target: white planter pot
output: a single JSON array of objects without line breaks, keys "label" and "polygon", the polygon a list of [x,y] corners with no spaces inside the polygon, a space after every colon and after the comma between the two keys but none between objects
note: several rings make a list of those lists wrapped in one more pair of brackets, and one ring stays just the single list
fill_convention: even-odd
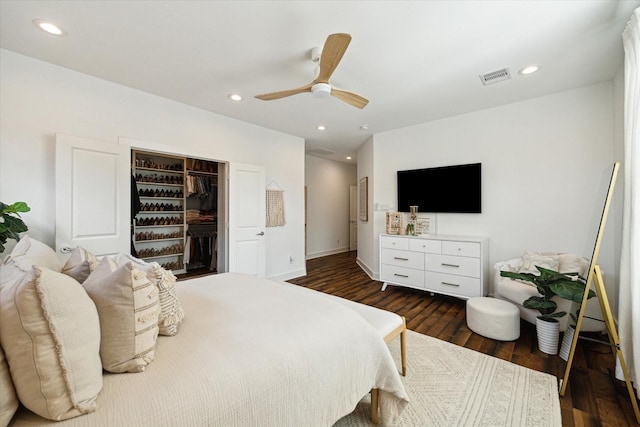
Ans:
[{"label": "white planter pot", "polygon": [[559,355],[563,360],[568,361],[568,359],[575,331],[574,327],[572,325],[568,325],[564,333],[563,340],[560,348]]},{"label": "white planter pot", "polygon": [[536,317],[536,325],[539,349],[543,352],[549,354],[554,355],[558,353],[559,329],[559,322],[553,322],[542,320]]}]

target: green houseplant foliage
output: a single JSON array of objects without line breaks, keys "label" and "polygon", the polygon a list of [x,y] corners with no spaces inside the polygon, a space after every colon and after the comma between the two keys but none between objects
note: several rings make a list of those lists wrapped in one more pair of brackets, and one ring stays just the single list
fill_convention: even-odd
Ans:
[{"label": "green houseplant foliage", "polygon": [[11,205],[7,205],[1,202],[0,203],[0,253],[4,252],[5,248],[4,244],[10,239],[19,240],[19,233],[27,231],[28,228],[20,217],[20,213],[30,212],[30,209],[25,202],[16,202]]},{"label": "green houseplant foliage", "polygon": [[[556,295],[562,298],[576,302],[581,304],[586,286],[585,280],[576,273],[562,273],[536,266],[536,269],[540,272],[540,276],[530,273],[520,273],[505,271],[501,271],[501,276],[533,283],[541,296],[532,296],[523,302],[523,307],[531,309],[538,310],[540,313],[539,319],[547,321],[557,321],[556,319],[568,314],[563,311],[557,312],[557,303],[551,299]],[[596,295],[593,291],[589,290],[588,299]]]}]

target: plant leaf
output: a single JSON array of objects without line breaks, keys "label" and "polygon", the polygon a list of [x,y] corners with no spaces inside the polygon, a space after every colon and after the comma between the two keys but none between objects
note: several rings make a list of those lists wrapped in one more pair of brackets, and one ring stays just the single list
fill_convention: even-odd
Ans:
[{"label": "plant leaf", "polygon": [[546,300],[545,298],[536,296],[532,296],[523,302],[523,307],[531,309],[538,310],[541,314],[546,315],[553,313],[557,309],[557,305],[554,301]]},{"label": "plant leaf", "polygon": [[[556,294],[562,298],[576,302],[581,303],[583,298],[585,286],[584,284],[578,281],[570,280],[563,280],[550,284],[551,290]],[[590,289],[588,298],[595,296],[595,293]]]},{"label": "plant leaf", "polygon": [[20,218],[19,218],[4,214],[3,216],[4,220],[4,224],[8,230],[18,233],[28,231],[28,228]]},{"label": "plant leaf", "polygon": [[23,202],[16,202],[11,206],[13,206],[16,212],[20,212],[25,213],[23,212],[28,212],[31,210],[27,203]]}]

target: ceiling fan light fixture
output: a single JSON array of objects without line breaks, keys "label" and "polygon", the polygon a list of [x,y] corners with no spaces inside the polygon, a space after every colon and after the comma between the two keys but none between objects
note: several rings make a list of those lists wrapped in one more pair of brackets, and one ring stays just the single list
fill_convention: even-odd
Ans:
[{"label": "ceiling fan light fixture", "polygon": [[313,94],[316,98],[324,98],[330,95],[331,93],[331,87],[329,84],[325,83],[315,83],[311,88],[311,90]]}]

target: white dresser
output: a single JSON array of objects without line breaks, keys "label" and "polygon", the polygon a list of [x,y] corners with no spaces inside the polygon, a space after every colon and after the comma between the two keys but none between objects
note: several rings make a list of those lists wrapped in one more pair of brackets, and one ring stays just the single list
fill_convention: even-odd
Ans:
[{"label": "white dresser", "polygon": [[384,282],[383,291],[389,285],[396,285],[426,290],[435,293],[449,295],[465,299],[487,295],[489,271],[488,264],[488,239],[483,237],[457,236],[449,235],[409,236],[381,234],[380,239],[380,280]]}]

